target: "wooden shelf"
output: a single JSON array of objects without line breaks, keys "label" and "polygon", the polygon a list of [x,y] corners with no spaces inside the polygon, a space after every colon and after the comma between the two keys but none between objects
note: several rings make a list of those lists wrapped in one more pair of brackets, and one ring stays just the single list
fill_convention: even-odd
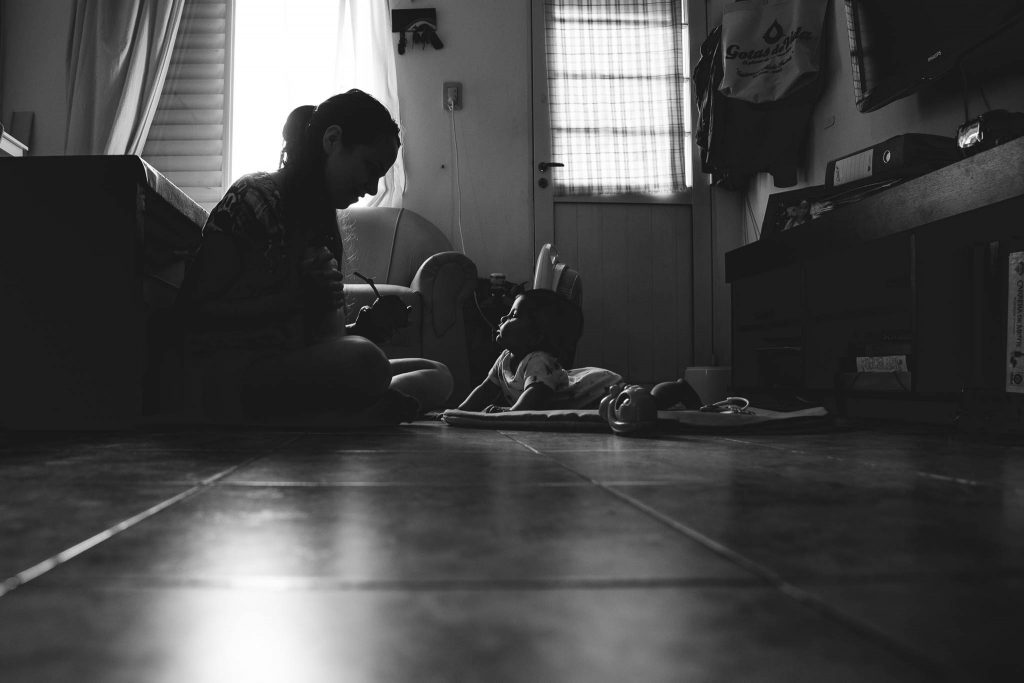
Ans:
[{"label": "wooden shelf", "polygon": [[[854,416],[865,410],[898,419],[922,419],[929,415],[947,423],[966,390],[1003,393],[1007,382],[1005,362],[1008,253],[1024,250],[1024,141],[1023,137],[887,189],[800,226],[725,254],[726,278],[731,287],[732,309],[733,379],[736,385],[767,391],[786,387],[833,402],[836,409]],[[867,347],[904,346],[910,372],[899,378],[850,373],[851,360]]]},{"label": "wooden shelf", "polygon": [[885,190],[779,234],[728,252],[725,256],[726,281],[730,282],[797,262],[808,260],[864,242],[919,229],[952,217],[1024,195],[1024,138],[1019,138]]}]

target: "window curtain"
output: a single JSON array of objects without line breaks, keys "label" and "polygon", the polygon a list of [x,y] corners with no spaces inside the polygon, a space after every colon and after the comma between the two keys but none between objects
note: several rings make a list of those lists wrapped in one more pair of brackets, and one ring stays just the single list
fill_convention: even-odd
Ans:
[{"label": "window curtain", "polygon": [[[390,2],[377,0],[339,0],[340,4],[336,67],[340,93],[355,87],[375,97],[385,105],[401,128],[394,41],[390,23]],[[375,196],[367,199],[366,206],[401,207],[406,185],[403,148],[400,148],[396,162],[384,177],[384,189]]]},{"label": "window curtain", "polygon": [[66,61],[66,88],[68,111],[64,154],[75,155],[104,155],[141,154],[149,131],[167,73],[175,37],[186,0],[75,0]]},{"label": "window curtain", "polygon": [[596,195],[621,194],[666,195],[685,189],[686,126],[685,27],[681,0],[545,0],[545,27],[552,159],[566,165],[555,176],[556,195]]}]

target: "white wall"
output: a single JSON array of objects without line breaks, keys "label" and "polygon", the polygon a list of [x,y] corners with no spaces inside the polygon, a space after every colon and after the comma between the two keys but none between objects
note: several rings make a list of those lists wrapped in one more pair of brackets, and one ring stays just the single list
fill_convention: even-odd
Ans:
[{"label": "white wall", "polygon": [[461,189],[462,225],[467,254],[476,262],[482,275],[496,271],[506,272],[513,282],[533,278],[531,97],[530,2],[526,0],[391,0],[392,9],[436,8],[442,50],[409,46],[404,55],[396,56],[408,184],[405,206],[421,213],[448,233],[453,244],[458,245],[456,184],[452,169],[451,120],[442,103],[442,83],[448,80],[463,83],[464,109],[455,113]]},{"label": "white wall", "polygon": [[[408,183],[405,206],[420,213],[439,226],[458,247],[456,179],[453,173],[451,120],[442,105],[442,82],[461,81],[464,91],[464,108],[454,116],[458,143],[462,228],[467,252],[483,274],[505,271],[514,282],[531,278],[533,269],[530,72],[530,3],[525,0],[392,0],[392,9],[435,7],[444,49],[409,47],[404,55],[396,56]],[[11,110],[35,111],[36,117],[31,155],[58,155],[63,153],[66,109],[64,64],[71,5],[67,0],[6,0],[6,56],[3,66],[3,120],[9,122]]]},{"label": "white wall", "polygon": [[63,155],[66,123],[65,59],[72,4],[66,0],[3,0],[5,14],[3,71],[0,82],[3,92],[3,121],[9,126],[12,111],[30,111],[36,113],[30,155]]}]

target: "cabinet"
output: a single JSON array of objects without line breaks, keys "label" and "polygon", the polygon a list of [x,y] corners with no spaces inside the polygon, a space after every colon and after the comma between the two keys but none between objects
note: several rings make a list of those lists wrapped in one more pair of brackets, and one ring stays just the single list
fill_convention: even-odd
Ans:
[{"label": "cabinet", "polygon": [[[726,253],[726,278],[732,287],[733,391],[755,393],[783,388],[801,392],[853,414],[945,420],[970,390],[998,394],[1005,390],[1007,254],[1024,249],[1024,141],[1023,137],[903,183],[784,232]],[[867,355],[901,355],[907,357],[907,373],[857,373],[855,358]]]},{"label": "cabinet", "polygon": [[162,384],[159,353],[168,337],[158,329],[159,313],[171,307],[183,277],[186,259],[197,249],[206,212],[137,156],[0,157],[0,193],[4,208],[0,257],[0,308],[5,320],[0,340],[0,430],[110,429],[136,426],[173,381]]}]

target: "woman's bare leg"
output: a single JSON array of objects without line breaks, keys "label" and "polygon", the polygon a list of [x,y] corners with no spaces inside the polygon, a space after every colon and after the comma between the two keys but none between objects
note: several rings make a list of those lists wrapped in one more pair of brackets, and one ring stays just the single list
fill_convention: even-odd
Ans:
[{"label": "woman's bare leg", "polygon": [[412,397],[418,401],[422,412],[443,408],[453,389],[454,385],[451,373],[445,365],[439,362],[419,358],[391,359],[392,378],[390,384],[390,388]]},{"label": "woman's bare leg", "polygon": [[388,360],[376,345],[361,337],[350,336],[255,361],[246,368],[240,387],[242,401],[248,412],[258,416],[296,416],[334,410],[359,412],[388,392],[392,371]]}]

